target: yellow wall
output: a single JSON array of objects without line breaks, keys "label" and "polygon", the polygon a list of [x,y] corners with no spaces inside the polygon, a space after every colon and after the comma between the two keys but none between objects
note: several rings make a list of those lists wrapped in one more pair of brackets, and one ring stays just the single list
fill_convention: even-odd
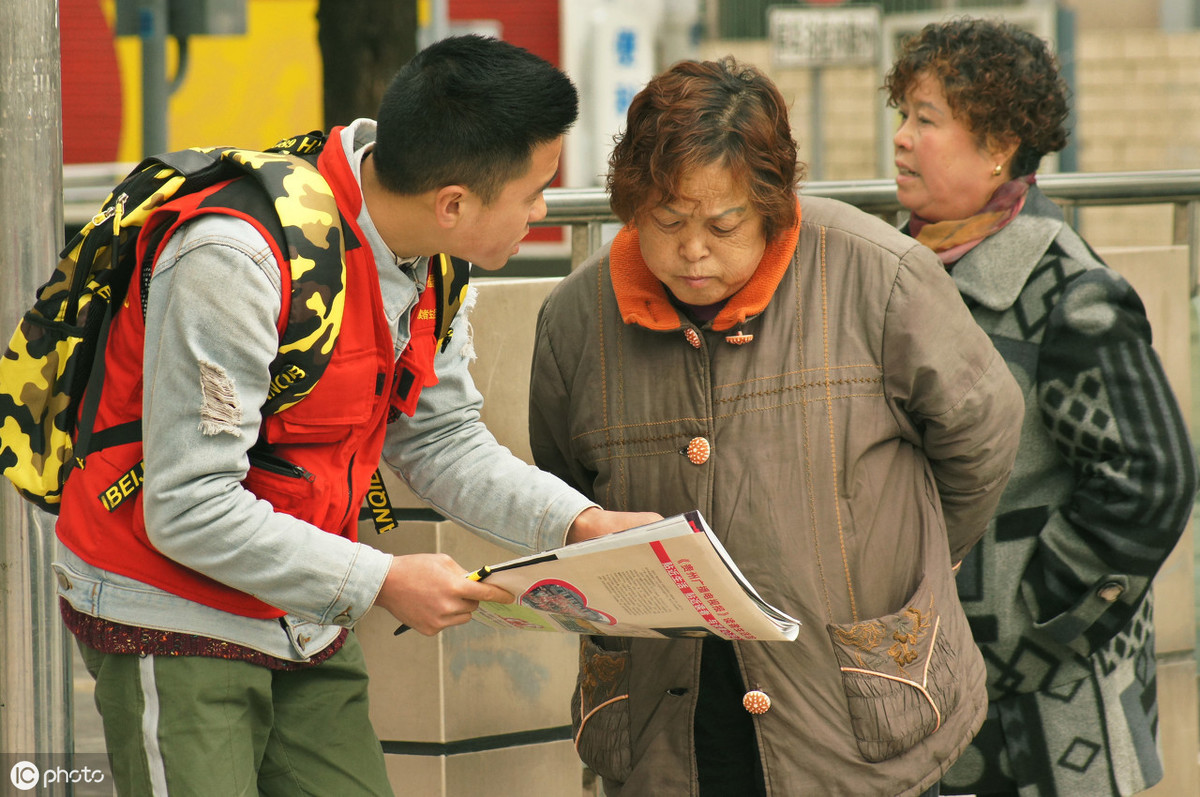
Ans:
[{"label": "yellow wall", "polygon": [[[172,150],[192,146],[229,145],[252,147],[268,146],[286,136],[322,127],[321,59],[317,42],[316,0],[247,0],[247,34],[243,36],[199,36],[189,39],[189,63],[184,83],[169,101],[168,148]],[[142,159],[141,49],[138,37],[117,37],[117,53],[121,71],[124,112],[118,160],[135,161]],[[173,39],[168,41],[167,72],[173,76],[177,56]],[[111,20],[115,12],[115,0],[103,0],[104,10]]]}]

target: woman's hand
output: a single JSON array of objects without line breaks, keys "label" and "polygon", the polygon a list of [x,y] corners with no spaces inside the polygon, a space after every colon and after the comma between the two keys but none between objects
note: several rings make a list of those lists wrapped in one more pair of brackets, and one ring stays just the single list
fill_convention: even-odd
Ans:
[{"label": "woman's hand", "polygon": [[568,544],[594,538],[618,531],[650,523],[662,519],[660,514],[652,512],[630,512],[608,511],[593,506],[580,513],[570,527],[566,540]]}]

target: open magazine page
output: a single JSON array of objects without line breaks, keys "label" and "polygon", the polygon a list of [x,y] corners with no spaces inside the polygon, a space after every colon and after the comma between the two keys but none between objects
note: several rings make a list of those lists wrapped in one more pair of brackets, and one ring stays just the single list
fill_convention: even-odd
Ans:
[{"label": "open magazine page", "polygon": [[517,599],[516,604],[482,603],[473,618],[494,627],[601,635],[653,637],[714,636],[739,640],[795,640],[799,622],[766,603],[744,578],[697,511],[643,526],[483,569],[476,575],[511,592]]}]

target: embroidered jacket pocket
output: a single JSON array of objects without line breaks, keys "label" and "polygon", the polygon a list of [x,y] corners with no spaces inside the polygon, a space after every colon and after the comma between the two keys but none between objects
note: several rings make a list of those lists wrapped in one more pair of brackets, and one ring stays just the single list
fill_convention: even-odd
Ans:
[{"label": "embroidered jacket pocket", "polygon": [[581,636],[579,675],[571,706],[576,751],[582,761],[604,779],[623,783],[631,773],[632,747],[628,702],[630,658],[629,650],[619,649],[610,650],[600,646],[620,644],[617,639]]},{"label": "embroidered jacket pocket", "polygon": [[943,631],[931,589],[924,578],[917,590],[898,613],[850,624],[828,624],[827,628],[839,664],[853,731],[861,755],[869,762],[880,762],[899,755],[938,730],[943,719],[956,709],[958,698],[957,677],[954,673],[956,656]]}]

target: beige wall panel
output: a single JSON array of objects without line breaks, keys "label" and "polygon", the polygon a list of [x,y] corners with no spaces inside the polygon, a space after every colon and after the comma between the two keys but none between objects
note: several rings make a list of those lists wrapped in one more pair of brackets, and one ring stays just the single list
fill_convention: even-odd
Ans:
[{"label": "beige wall panel", "polygon": [[390,778],[398,796],[411,797],[482,795],[489,797],[561,797],[582,794],[583,769],[569,740],[542,745],[514,747],[504,750],[441,756],[387,755],[386,760]]},{"label": "beige wall panel", "polygon": [[1077,25],[1081,30],[1118,28],[1122,29],[1154,27],[1158,24],[1160,0],[1059,0],[1061,5],[1075,11]]},{"label": "beige wall panel", "polygon": [[583,768],[570,741],[559,742],[449,757],[446,767],[447,795],[487,795],[491,797],[559,797],[582,794]]},{"label": "beige wall panel", "polygon": [[[426,637],[413,630],[395,637],[396,622],[383,610],[376,608],[358,625],[370,674],[372,719],[382,740],[444,742],[569,725],[569,699],[574,686],[579,638],[565,634],[501,631],[473,622],[444,631],[436,637]],[[448,554],[468,570],[511,558],[512,554],[448,522],[403,524],[396,530],[365,541],[394,554],[436,551]]]},{"label": "beige wall panel", "polygon": [[433,797],[439,795],[451,795],[446,789],[446,757],[436,756],[385,755],[385,762],[390,782],[396,795],[403,797]]},{"label": "beige wall panel", "polygon": [[[381,609],[372,609],[358,627],[370,676],[371,716],[382,741],[448,744],[513,733],[545,731],[562,736],[570,722],[569,701],[575,678],[579,638],[567,634],[503,632],[472,622],[430,638],[412,630],[395,637],[396,620]],[[536,317],[542,301],[557,280],[524,280],[478,279],[478,300],[471,315],[472,339],[478,356],[471,366],[475,382],[485,397],[483,418],[498,440],[528,462],[527,399]],[[455,795],[478,793],[527,796],[580,794],[582,767],[569,740],[450,755],[388,755],[389,773],[398,794]],[[468,569],[511,558],[513,553],[483,540],[451,522],[400,522],[396,528],[380,536],[368,522],[360,525],[361,540],[391,553],[444,552]],[[405,508],[422,505],[393,474],[383,474],[392,503]]]},{"label": "beige wall panel", "polygon": [[475,281],[479,291],[477,305],[471,315],[474,345],[478,355],[471,368],[473,377],[485,400],[481,417],[499,441],[527,462],[531,461],[528,439],[528,401],[530,370],[537,315],[543,301],[557,283],[558,279],[518,279],[490,278]]}]

